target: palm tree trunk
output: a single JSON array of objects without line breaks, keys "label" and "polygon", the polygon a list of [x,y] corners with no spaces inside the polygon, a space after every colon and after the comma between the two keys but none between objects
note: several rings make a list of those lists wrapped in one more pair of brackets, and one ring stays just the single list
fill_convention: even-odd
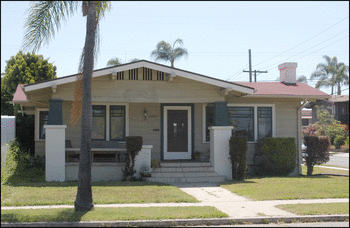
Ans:
[{"label": "palm tree trunk", "polygon": [[341,89],[340,82],[338,82],[338,88],[337,95],[341,95]]},{"label": "palm tree trunk", "polygon": [[75,210],[82,211],[88,211],[94,206],[92,197],[91,176],[91,164],[92,160],[91,153],[91,140],[92,118],[91,84],[93,67],[94,55],[96,24],[96,11],[97,1],[92,1],[88,3],[86,35],[84,50],[84,55],[82,87],[82,104],[81,127],[81,140],[80,157],[78,179],[78,187],[76,199],[74,204]]}]

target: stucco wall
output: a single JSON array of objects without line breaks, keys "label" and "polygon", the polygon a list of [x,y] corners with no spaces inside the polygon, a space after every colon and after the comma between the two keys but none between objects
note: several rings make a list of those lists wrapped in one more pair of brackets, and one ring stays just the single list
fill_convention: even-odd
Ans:
[{"label": "stucco wall", "polygon": [[[126,167],[125,166],[125,163],[93,163],[92,166],[92,172],[91,170],[92,177],[92,181],[120,181],[123,179],[122,172],[122,168]],[[78,177],[79,163],[66,163],[65,170],[65,180],[68,181],[77,181]]]}]

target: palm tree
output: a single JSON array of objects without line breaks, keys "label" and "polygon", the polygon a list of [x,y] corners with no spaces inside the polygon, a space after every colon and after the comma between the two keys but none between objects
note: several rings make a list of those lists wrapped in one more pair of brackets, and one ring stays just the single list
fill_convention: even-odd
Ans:
[{"label": "palm tree", "polygon": [[337,95],[341,95],[341,89],[342,85],[349,85],[349,77],[348,73],[349,71],[349,67],[342,63],[341,64],[340,62],[339,67],[337,70],[336,79],[335,77],[335,82],[337,86]]},{"label": "palm tree", "polygon": [[312,73],[311,78],[312,79],[320,77],[315,86],[317,89],[323,86],[327,88],[327,87],[331,87],[331,95],[333,95],[335,86],[338,85],[338,94],[341,93],[340,88],[340,84],[342,83],[346,84],[348,68],[344,63],[338,63],[337,57],[333,57],[333,59],[326,55],[322,57],[326,59],[327,64],[322,63],[318,64],[316,68],[316,71]]},{"label": "palm tree", "polygon": [[120,59],[116,57],[117,58],[113,58],[111,59],[107,62],[107,66],[116,66],[122,64],[121,60]]},{"label": "palm tree", "polygon": [[306,76],[302,75],[297,78],[297,82],[302,83],[303,83],[307,84],[308,82]]},{"label": "palm tree", "polygon": [[32,3],[29,9],[29,15],[25,23],[26,31],[23,42],[23,47],[26,49],[33,46],[33,51],[38,50],[43,42],[48,43],[51,37],[55,36],[55,26],[58,31],[60,26],[60,22],[69,16],[74,14],[77,9],[78,4],[82,3],[82,8],[83,16],[87,16],[85,43],[79,68],[78,79],[82,79],[82,82],[78,80],[76,88],[81,88],[82,103],[81,116],[81,140],[80,157],[78,179],[78,186],[76,198],[74,205],[76,210],[81,211],[89,211],[93,206],[91,183],[91,139],[92,117],[91,88],[92,75],[94,64],[94,57],[97,52],[98,42],[98,21],[104,16],[105,12],[111,8],[110,2],[104,1],[41,1]]},{"label": "palm tree", "polygon": [[175,48],[175,44],[178,43],[181,45],[183,44],[182,40],[179,38],[174,42],[173,46],[172,46],[164,41],[159,42],[157,45],[155,50],[153,52],[152,50],[151,57],[156,59],[155,60],[155,61],[160,60],[166,61],[170,61],[171,63],[171,67],[174,67],[174,61],[184,56],[188,56],[188,53],[186,49],[178,47],[179,48]]}]

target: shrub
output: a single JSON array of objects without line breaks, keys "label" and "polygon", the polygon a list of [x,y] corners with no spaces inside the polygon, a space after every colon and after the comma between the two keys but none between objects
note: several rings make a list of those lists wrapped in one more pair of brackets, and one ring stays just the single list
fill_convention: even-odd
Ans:
[{"label": "shrub", "polygon": [[256,144],[256,151],[254,157],[254,163],[258,166],[257,173],[258,175],[267,176],[275,176],[286,175],[294,171],[296,164],[296,147],[295,138],[269,137],[265,137]]},{"label": "shrub", "polygon": [[156,168],[160,168],[161,166],[161,164],[159,160],[157,159],[152,159],[151,164],[151,168],[156,169]]},{"label": "shrub", "polygon": [[136,172],[134,169],[135,163],[135,158],[138,153],[142,148],[143,141],[141,136],[130,136],[126,137],[126,147],[127,151],[126,156],[126,161],[125,159],[126,164],[125,168],[123,171],[124,180],[128,181],[131,180],[131,179]]},{"label": "shrub", "polygon": [[247,137],[245,136],[231,136],[230,140],[229,141],[230,151],[229,149],[230,158],[232,166],[232,178],[238,180],[243,180],[245,176],[246,170],[246,155],[248,148],[247,141]]},{"label": "shrub", "polygon": [[343,145],[344,145],[345,141],[345,137],[341,135],[337,135],[339,136],[335,137],[334,141],[334,145],[336,149],[340,149],[340,146]]},{"label": "shrub", "polygon": [[11,142],[8,149],[6,159],[6,163],[4,168],[2,171],[1,180],[3,184],[9,184],[19,182],[30,182],[45,181],[44,173],[45,175],[45,158],[37,155],[33,157],[28,153],[22,151],[16,139],[15,141]]},{"label": "shrub", "polygon": [[314,165],[318,165],[329,161],[329,154],[328,149],[330,145],[329,138],[326,136],[319,136],[321,137],[313,136],[309,136],[304,138],[306,143],[307,149],[306,153],[307,153],[306,159],[307,169],[307,175],[311,176],[312,174]]}]

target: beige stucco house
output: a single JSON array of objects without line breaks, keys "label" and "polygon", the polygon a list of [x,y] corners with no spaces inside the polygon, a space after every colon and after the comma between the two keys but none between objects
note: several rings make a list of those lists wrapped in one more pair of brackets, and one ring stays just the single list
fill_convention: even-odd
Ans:
[{"label": "beige stucco house", "polygon": [[[228,140],[231,134],[248,136],[248,148],[247,161],[248,167],[253,166],[254,144],[260,137],[295,137],[298,149],[296,158],[297,168],[293,174],[301,174],[301,110],[306,103],[318,99],[327,99],[329,95],[303,83],[296,83],[296,63],[286,63],[279,65],[281,82],[245,82],[238,83],[225,81],[156,63],[143,60],[135,62],[93,71],[92,90],[93,118],[92,143],[93,160],[92,167],[92,180],[121,180],[126,136],[142,136],[144,146],[137,158],[138,171],[147,170],[152,172],[151,181],[175,182],[208,181],[231,179],[230,164],[228,160]],[[20,104],[24,112],[35,115],[35,154],[46,155],[46,172],[47,180],[57,181],[76,180],[78,171],[78,157],[80,145],[80,120],[74,127],[70,122],[70,115],[74,94],[76,74],[55,79],[27,85],[19,85],[13,100],[14,104]],[[150,167],[151,159],[161,160],[162,168],[153,171]],[[200,162],[192,162],[194,152],[201,152]]]}]

